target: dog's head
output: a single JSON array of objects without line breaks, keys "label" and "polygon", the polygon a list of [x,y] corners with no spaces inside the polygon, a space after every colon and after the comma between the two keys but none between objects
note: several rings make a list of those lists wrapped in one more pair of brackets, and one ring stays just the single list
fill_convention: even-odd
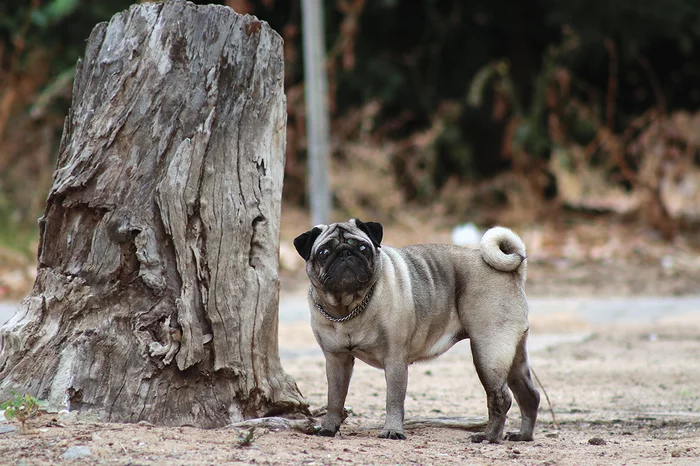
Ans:
[{"label": "dog's head", "polygon": [[352,219],[347,222],[327,225],[318,225],[294,239],[295,249],[306,262],[306,270],[312,284],[316,289],[336,294],[353,293],[366,288],[374,283],[383,232],[382,224],[374,222],[363,222],[357,219]]}]

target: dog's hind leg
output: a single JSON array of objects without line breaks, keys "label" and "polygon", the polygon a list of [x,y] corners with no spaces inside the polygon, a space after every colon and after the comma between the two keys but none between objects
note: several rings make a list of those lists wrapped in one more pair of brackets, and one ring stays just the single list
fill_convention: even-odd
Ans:
[{"label": "dog's hind leg", "polygon": [[472,434],[471,441],[479,444],[485,440],[491,443],[498,443],[502,440],[506,416],[512,402],[507,383],[508,374],[511,367],[515,349],[504,345],[500,338],[493,338],[485,335],[481,337],[471,339],[471,346],[475,368],[487,395],[488,415],[488,421],[485,433]]},{"label": "dog's hind leg", "polygon": [[534,428],[537,416],[540,399],[540,396],[532,381],[526,348],[527,331],[519,342],[516,352],[515,359],[508,375],[508,384],[514,395],[521,412],[521,426],[519,432],[509,432],[506,436],[506,440],[519,441],[532,441]]}]

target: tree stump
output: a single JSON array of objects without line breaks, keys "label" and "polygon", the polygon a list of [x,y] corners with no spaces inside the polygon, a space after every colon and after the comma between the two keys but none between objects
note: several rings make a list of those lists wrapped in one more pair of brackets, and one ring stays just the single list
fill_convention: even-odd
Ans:
[{"label": "tree stump", "polygon": [[38,276],[30,295],[0,332],[0,400],[12,391],[31,393],[56,408],[95,412],[108,421],[216,427],[250,418],[308,410],[295,382],[282,370],[278,353],[278,265],[279,225],[286,136],[286,103],[283,87],[282,39],[265,23],[222,6],[199,6],[180,0],[140,4],[93,28],[83,60],[78,62],[71,109],[65,123],[54,180],[40,224]]}]

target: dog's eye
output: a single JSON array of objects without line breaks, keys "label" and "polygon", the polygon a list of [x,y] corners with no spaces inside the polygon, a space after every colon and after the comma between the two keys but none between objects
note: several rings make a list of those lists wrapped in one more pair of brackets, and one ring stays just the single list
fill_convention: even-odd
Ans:
[{"label": "dog's eye", "polygon": [[359,248],[359,249],[361,252],[365,252],[367,249],[366,245],[361,245]]},{"label": "dog's eye", "polygon": [[320,253],[321,256],[325,256],[329,254],[329,249],[325,248],[327,249],[323,249]]}]

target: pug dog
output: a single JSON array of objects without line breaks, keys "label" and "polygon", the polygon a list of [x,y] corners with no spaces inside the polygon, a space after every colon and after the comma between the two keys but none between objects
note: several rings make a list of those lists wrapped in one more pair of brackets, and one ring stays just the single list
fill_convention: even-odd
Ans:
[{"label": "pug dog", "polygon": [[317,434],[333,437],[339,430],[355,358],[384,371],[386,380],[386,420],[379,437],[393,439],[405,439],[403,425],[408,365],[440,356],[460,340],[469,338],[476,372],[487,394],[488,420],[485,432],[472,435],[472,442],[499,443],[503,439],[506,415],[511,405],[511,390],[520,408],[522,420],[519,432],[508,433],[504,438],[514,441],[532,441],[540,398],[531,378],[526,345],[529,330],[528,305],[525,294],[526,252],[522,240],[511,230],[501,227],[492,228],[484,234],[478,250],[453,245],[425,244],[396,248],[381,245],[384,230],[380,223],[352,219],[347,222],[316,226],[294,239],[295,248],[305,261],[310,284],[308,299],[313,333],[325,356],[328,387],[327,413]]}]

